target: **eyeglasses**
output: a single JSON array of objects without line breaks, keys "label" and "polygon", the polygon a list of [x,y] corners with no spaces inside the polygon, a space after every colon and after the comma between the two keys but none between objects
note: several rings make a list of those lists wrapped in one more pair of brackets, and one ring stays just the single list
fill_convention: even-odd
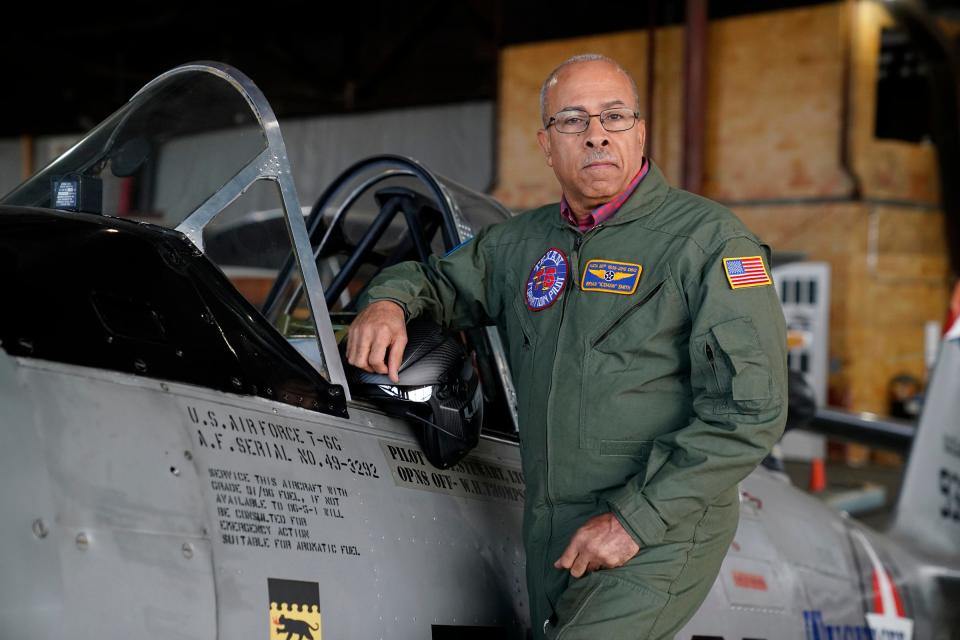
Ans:
[{"label": "eyeglasses", "polygon": [[590,114],[582,110],[567,110],[559,112],[549,119],[545,129],[555,125],[557,132],[569,134],[583,133],[589,126],[590,118],[598,117],[604,130],[611,132],[618,132],[628,130],[634,127],[639,117],[639,113],[627,108],[615,108],[602,111],[598,114]]}]

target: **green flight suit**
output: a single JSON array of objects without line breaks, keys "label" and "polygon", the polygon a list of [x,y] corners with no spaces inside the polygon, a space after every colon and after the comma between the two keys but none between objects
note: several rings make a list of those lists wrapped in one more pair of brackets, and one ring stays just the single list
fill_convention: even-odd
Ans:
[{"label": "green flight suit", "polygon": [[[648,174],[614,216],[583,235],[562,219],[555,203],[487,228],[452,254],[425,264],[404,263],[383,271],[368,287],[364,302],[387,299],[400,303],[410,317],[427,314],[445,326],[457,328],[497,324],[506,346],[518,398],[522,465],[527,484],[524,525],[528,588],[534,638],[670,638],[691,617],[708,593],[735,532],[739,512],[737,483],[754,469],[781,435],[786,419],[786,350],[784,317],[773,285],[732,287],[731,280],[743,269],[725,267],[724,258],[760,258],[768,274],[770,253],[731,212],[716,203],[670,187],[652,162]],[[579,580],[553,566],[578,528],[590,517],[612,511],[642,549],[621,568],[591,572]],[[552,249],[565,254],[566,275],[559,294],[554,296],[562,271],[555,262],[545,281],[541,258]]]}]

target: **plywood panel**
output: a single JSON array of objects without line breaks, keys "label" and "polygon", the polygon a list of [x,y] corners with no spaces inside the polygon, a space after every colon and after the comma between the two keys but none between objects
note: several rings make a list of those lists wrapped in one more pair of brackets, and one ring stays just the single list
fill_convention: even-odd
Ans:
[{"label": "plywood panel", "polygon": [[711,22],[709,32],[707,128],[705,196],[730,201],[834,196],[849,194],[851,182],[840,166],[842,83],[841,26],[838,4],[795,10],[763,13],[738,18]]},{"label": "plywood panel", "polygon": [[875,206],[863,203],[839,203],[760,207],[737,207],[737,215],[775,250],[803,252],[811,260],[824,261],[832,266],[829,355],[834,366],[830,377],[831,397],[844,399],[850,409],[884,414],[888,411],[887,386],[892,377],[904,371],[924,380],[924,326],[927,321],[941,321],[945,317],[950,281],[946,251],[942,238],[943,212],[913,207]]}]

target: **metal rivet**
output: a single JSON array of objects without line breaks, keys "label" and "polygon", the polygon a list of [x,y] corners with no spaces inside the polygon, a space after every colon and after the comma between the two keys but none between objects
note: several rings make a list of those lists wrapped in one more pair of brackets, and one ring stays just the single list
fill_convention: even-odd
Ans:
[{"label": "metal rivet", "polygon": [[112,344],[114,340],[114,337],[109,335],[107,336],[106,337],[106,341],[108,344]]},{"label": "metal rivet", "polygon": [[177,467],[171,466],[170,469],[171,474],[175,476],[179,476],[180,475],[180,471]]},{"label": "metal rivet", "polygon": [[175,356],[178,357],[183,357],[183,352],[181,349],[177,349],[175,352]]},{"label": "metal rivet", "polygon": [[43,520],[39,518],[34,520],[32,524],[32,528],[33,532],[36,537],[41,539],[46,537],[49,532]]},{"label": "metal rivet", "polygon": [[184,557],[188,559],[192,558],[194,553],[192,545],[188,543],[184,543],[182,546],[182,552]]},{"label": "metal rivet", "polygon": [[89,544],[89,540],[87,534],[82,532],[77,535],[75,541],[76,545],[79,550],[83,551],[87,549]]}]

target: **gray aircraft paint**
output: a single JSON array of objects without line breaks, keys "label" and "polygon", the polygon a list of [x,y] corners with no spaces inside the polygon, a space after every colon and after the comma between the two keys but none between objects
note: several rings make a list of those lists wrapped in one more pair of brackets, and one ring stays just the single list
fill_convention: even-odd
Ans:
[{"label": "gray aircraft paint", "polygon": [[[35,635],[35,616],[49,619],[49,637],[95,637],[104,634],[135,637],[248,637],[251,628],[268,632],[267,578],[317,582],[326,637],[422,637],[432,624],[496,626],[515,630],[526,617],[523,556],[519,537],[522,500],[509,490],[520,473],[516,447],[486,440],[455,470],[439,471],[423,461],[391,459],[388,447],[420,453],[406,425],[355,407],[350,422],[270,402],[58,364],[19,361],[1,355],[0,389],[19,391],[4,397],[5,415],[19,418],[0,432],[0,469],[17,469],[17,502],[5,500],[4,541],[19,548],[15,555],[3,554],[6,577],[9,560],[23,559],[14,580],[0,580],[0,627],[6,636]],[[424,473],[429,487],[396,477],[397,467]],[[48,535],[37,539],[31,525],[42,519]],[[37,499],[45,494],[51,502],[45,510]]]},{"label": "gray aircraft paint", "polygon": [[[46,637],[122,636],[204,638],[268,634],[268,578],[317,583],[323,632],[328,637],[422,638],[433,624],[518,628],[527,618],[520,539],[521,503],[509,497],[519,470],[517,447],[486,439],[458,470],[438,471],[423,460],[406,424],[354,405],[351,420],[333,418],[272,402],[86,368],[0,356],[5,428],[0,433],[0,469],[4,469],[3,571],[0,583],[0,629],[11,638],[46,628]],[[741,486],[741,524],[720,574],[702,608],[678,637],[808,638],[805,612],[817,612],[824,625],[862,628],[868,610],[860,584],[868,567],[849,532],[862,529],[765,469],[757,469]],[[958,575],[867,531],[908,605],[908,615],[927,612],[916,620],[915,637],[921,638],[954,613],[932,614],[922,602],[927,575]],[[472,481],[503,487],[485,495],[470,496],[462,487]],[[37,536],[38,519],[47,533]]]},{"label": "gray aircraft paint", "polygon": [[927,405],[920,421],[912,455],[907,467],[892,533],[902,540],[922,539],[925,548],[935,553],[948,556],[960,553],[960,402],[957,398],[960,393],[960,336],[952,340],[944,340],[941,346],[935,372],[927,391]]}]

